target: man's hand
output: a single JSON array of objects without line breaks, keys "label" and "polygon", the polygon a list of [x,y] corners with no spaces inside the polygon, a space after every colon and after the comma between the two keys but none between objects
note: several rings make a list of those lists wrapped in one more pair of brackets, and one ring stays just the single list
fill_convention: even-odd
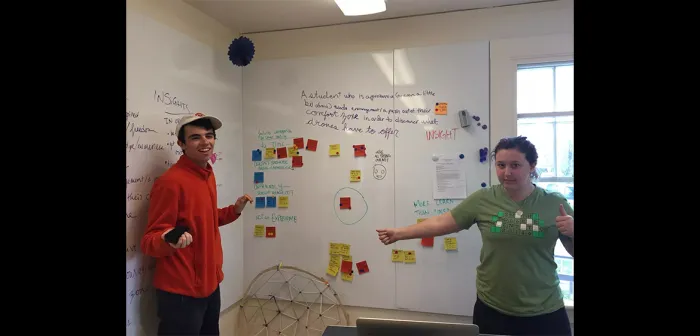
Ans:
[{"label": "man's hand", "polygon": [[384,229],[377,229],[378,237],[381,242],[385,245],[387,245],[395,242],[399,240],[400,240],[399,236],[397,233],[398,229],[396,228],[386,228]]},{"label": "man's hand", "polygon": [[[191,243],[193,239],[190,233],[186,232],[185,232],[179,237],[177,245],[175,244],[169,243],[170,246],[177,249],[178,248],[183,248],[187,246]],[[172,230],[172,228],[167,230],[161,235],[161,239],[165,240],[165,235]]]},{"label": "man's hand", "polygon": [[559,209],[560,215],[555,218],[556,226],[561,233],[566,236],[573,238],[574,234],[574,221],[573,217],[567,214],[562,204],[561,203]]},{"label": "man's hand", "polygon": [[252,197],[247,194],[244,195],[238,198],[234,206],[235,210],[236,213],[241,214],[244,209],[248,203],[252,203],[253,201]]}]

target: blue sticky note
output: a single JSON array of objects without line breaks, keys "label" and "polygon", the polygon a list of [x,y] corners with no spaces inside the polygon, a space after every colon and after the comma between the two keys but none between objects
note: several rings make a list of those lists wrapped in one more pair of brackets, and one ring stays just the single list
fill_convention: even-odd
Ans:
[{"label": "blue sticky note", "polygon": [[254,172],[254,182],[255,184],[259,183],[263,183],[264,181],[264,172]]},{"label": "blue sticky note", "polygon": [[265,208],[265,197],[256,197],[255,204],[255,208]]},{"label": "blue sticky note", "polygon": [[277,200],[276,196],[268,196],[267,199],[267,207],[270,208],[275,208],[276,206],[276,200]]},{"label": "blue sticky note", "polygon": [[255,149],[257,150],[252,150],[252,161],[261,161],[262,159],[262,151],[259,149]]}]

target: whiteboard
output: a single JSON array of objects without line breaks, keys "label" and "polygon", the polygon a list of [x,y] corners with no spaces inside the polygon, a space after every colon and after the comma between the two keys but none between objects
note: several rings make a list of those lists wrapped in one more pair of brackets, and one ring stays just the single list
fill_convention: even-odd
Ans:
[{"label": "whiteboard", "polygon": [[[183,115],[198,112],[214,115],[221,119],[224,126],[217,132],[216,161],[212,163],[217,179],[219,207],[227,206],[242,194],[241,169],[241,71],[227,61],[225,51],[217,51],[137,12],[127,10],[127,49],[126,176],[127,218],[126,223],[127,245],[126,249],[127,291],[127,335],[155,335],[157,322],[154,290],[151,286],[154,261],[139,252],[140,241],[146,226],[149,194],[154,180],[178,159],[181,153],[176,143],[175,126]],[[242,218],[235,222],[221,228],[225,279],[221,285],[222,309],[226,309],[242,295],[243,239]]]},{"label": "whiteboard", "polygon": [[[435,102],[447,102],[448,116],[431,116],[439,121],[439,125],[431,125],[421,130],[409,124],[401,124],[397,127],[405,137],[396,142],[395,152],[397,165],[396,173],[396,227],[415,224],[419,218],[425,218],[446,212],[459,204],[461,200],[434,200],[432,196],[435,167],[433,155],[457,158],[462,154],[467,174],[467,195],[481,188],[481,183],[489,184],[490,168],[489,161],[479,162],[479,148],[489,147],[489,42],[475,43],[395,50],[396,60],[404,60],[405,67],[396,67],[396,78],[401,78],[399,72],[406,72],[404,81],[396,85],[395,92],[416,92],[433,91],[435,96],[397,99],[396,106],[401,109],[417,106],[427,106]],[[480,232],[475,228],[447,236],[457,238],[458,251],[445,251],[442,237],[435,237],[433,247],[423,247],[420,240],[399,241],[396,248],[404,250],[416,250],[416,264],[396,264],[396,304],[398,308],[437,313],[472,316],[473,306],[476,299],[475,278],[481,246]],[[457,111],[465,108],[472,117],[478,117],[479,121],[471,117],[472,125],[466,128],[460,126]]]},{"label": "whiteboard", "polygon": [[[377,59],[391,71],[392,51],[372,53],[340,55],[334,57],[255,62],[244,69],[244,145],[247,150],[244,178],[248,188],[253,190],[255,197],[289,196],[289,207],[256,209],[245,213],[247,223],[275,226],[276,238],[254,237],[254,225],[246,225],[244,244],[246,282],[251,281],[260,271],[279,262],[301,268],[317,275],[324,274],[329,261],[329,244],[333,242],[350,244],[354,263],[367,259],[370,273],[356,277],[352,283],[341,281],[339,276],[328,279],[345,304],[374,307],[393,307],[395,272],[389,258],[376,258],[386,254],[384,245],[376,244],[376,228],[394,225],[394,184],[392,176],[379,180],[373,177],[374,155],[378,150],[393,157],[394,137],[389,134],[393,129],[393,123],[364,121],[368,109],[392,110],[393,99],[373,96],[392,93],[392,83],[383,72],[377,70]],[[263,159],[267,147],[291,147],[296,136],[318,141],[316,152],[300,148],[299,153],[303,158],[303,167],[291,169],[291,159]],[[353,145],[365,145],[367,157],[355,157]],[[350,197],[351,210],[339,209],[340,197]],[[361,170],[361,182],[350,182],[350,170]],[[262,150],[263,161],[252,161],[252,150]],[[264,172],[264,181],[254,186],[254,172]],[[330,145],[339,145],[340,156],[329,156]],[[392,173],[393,166],[390,162],[385,168]],[[366,133],[370,126],[375,134]]]},{"label": "whiteboard", "polygon": [[[477,230],[457,234],[459,251],[448,253],[442,249],[442,239],[436,238],[434,248],[421,248],[420,240],[400,242],[394,246],[385,246],[377,240],[376,228],[404,226],[457,205],[460,200],[436,202],[433,198],[434,155],[464,155],[468,194],[489,183],[490,165],[479,162],[479,148],[489,147],[489,44],[485,41],[465,44],[316,57],[257,61],[243,69],[244,85],[244,185],[258,197],[288,196],[289,208],[279,208],[278,203],[247,211],[244,238],[244,271],[246,284],[267,267],[280,263],[300,267],[317,275],[323,275],[340,295],[344,305],[470,315],[475,297],[475,273],[481,242]],[[352,283],[326,274],[330,242],[349,244],[353,263],[366,260],[371,272],[359,275],[355,265]],[[316,152],[298,149],[304,166],[293,168],[291,158],[265,159],[266,148],[288,148],[297,137],[318,140]],[[391,262],[391,248],[416,250],[417,264]],[[466,129],[460,127],[457,111],[464,109],[480,119]],[[254,224],[275,228],[275,238],[255,237]],[[447,115],[434,115],[435,103],[447,102]],[[365,145],[367,157],[354,157],[353,145]],[[351,197],[351,209],[340,209],[339,196]],[[350,170],[361,170],[361,182],[350,182]],[[340,144],[340,156],[331,156],[328,147],[333,144]],[[263,174],[264,181],[255,184],[255,172]],[[253,153],[260,149],[261,161],[253,161]]]}]

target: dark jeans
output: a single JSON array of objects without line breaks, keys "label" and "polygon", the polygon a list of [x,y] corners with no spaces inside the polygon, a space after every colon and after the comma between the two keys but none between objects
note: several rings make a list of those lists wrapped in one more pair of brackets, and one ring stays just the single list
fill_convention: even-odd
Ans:
[{"label": "dark jeans", "polygon": [[571,336],[571,330],[569,320],[565,308],[560,309],[551,313],[529,317],[521,317],[506,315],[488,306],[477,298],[474,308],[473,324],[478,325],[480,334],[510,335],[555,336]]},{"label": "dark jeans", "polygon": [[203,298],[197,298],[156,290],[157,304],[157,313],[160,320],[158,328],[158,336],[189,336],[208,335],[219,336],[219,320],[221,303],[220,296],[220,290],[218,286],[217,288],[209,297]]}]

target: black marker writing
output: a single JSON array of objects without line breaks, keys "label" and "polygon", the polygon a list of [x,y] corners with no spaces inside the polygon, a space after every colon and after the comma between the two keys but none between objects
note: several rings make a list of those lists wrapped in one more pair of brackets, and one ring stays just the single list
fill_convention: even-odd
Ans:
[{"label": "black marker writing", "polygon": [[128,141],[126,144],[126,150],[129,152],[136,150],[146,150],[150,151],[157,150],[155,151],[161,150],[165,150],[165,149],[164,145],[155,143],[150,143],[144,144],[140,143],[140,137],[138,137],[135,143],[130,144]]},{"label": "black marker writing", "polygon": [[126,180],[126,185],[134,184],[151,183],[152,181],[152,177],[147,175],[141,175],[143,176],[135,177],[127,177]]},{"label": "black marker writing", "polygon": [[150,199],[150,193],[146,193],[145,195],[137,192],[129,192],[127,195],[127,201],[142,201],[144,200],[149,201]]},{"label": "black marker writing", "polygon": [[132,138],[136,133],[151,133],[149,132],[155,133],[159,133],[153,129],[150,128],[143,125],[139,125],[134,123],[130,121],[128,121],[126,127],[126,131],[130,133],[131,133]]},{"label": "black marker writing", "polygon": [[143,296],[145,293],[149,292],[151,288],[149,287],[143,287],[145,288],[140,288],[135,290],[131,290],[129,293],[130,300],[129,304],[132,304],[134,299],[137,297]]}]

